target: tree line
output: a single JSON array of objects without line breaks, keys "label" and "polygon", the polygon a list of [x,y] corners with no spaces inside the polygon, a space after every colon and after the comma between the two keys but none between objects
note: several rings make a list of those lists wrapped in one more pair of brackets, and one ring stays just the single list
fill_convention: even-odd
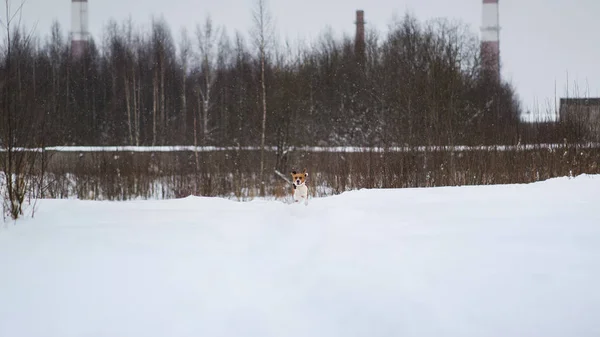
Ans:
[{"label": "tree line", "polygon": [[[5,102],[10,95],[23,120],[46,120],[44,143],[48,145],[186,145],[246,146],[264,143],[284,148],[289,145],[325,145],[382,146],[513,143],[517,142],[520,107],[511,86],[486,75],[480,61],[479,40],[466,25],[441,19],[421,23],[414,17],[407,15],[394,23],[385,35],[373,30],[367,30],[364,48],[356,48],[353,37],[334,38],[327,30],[314,42],[294,45],[273,40],[270,26],[263,27],[263,41],[247,40],[240,31],[230,37],[208,17],[192,33],[182,30],[176,38],[164,19],[153,19],[147,32],[137,28],[131,20],[120,22],[112,21],[106,27],[100,44],[92,38],[84,55],[78,59],[71,55],[70,42],[56,21],[45,38],[29,35],[25,28],[12,30],[10,44],[12,57],[11,84],[6,86],[0,99]],[[5,73],[11,59],[5,51],[0,58],[0,65]]]}]

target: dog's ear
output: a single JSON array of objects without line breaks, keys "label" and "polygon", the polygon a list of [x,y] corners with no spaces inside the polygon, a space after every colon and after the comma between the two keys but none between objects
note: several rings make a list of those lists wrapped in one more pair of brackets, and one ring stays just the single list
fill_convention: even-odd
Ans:
[{"label": "dog's ear", "polygon": [[308,177],[307,169],[305,167],[303,171],[303,172],[306,178],[307,177]]},{"label": "dog's ear", "polygon": [[291,174],[294,175],[296,174],[296,171],[292,171]]}]

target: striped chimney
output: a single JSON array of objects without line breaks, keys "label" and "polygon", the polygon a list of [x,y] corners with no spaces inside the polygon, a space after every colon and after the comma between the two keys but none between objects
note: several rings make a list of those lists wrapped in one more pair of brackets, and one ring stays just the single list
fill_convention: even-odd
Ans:
[{"label": "striped chimney", "polygon": [[495,77],[499,80],[500,78],[500,62],[499,39],[499,21],[498,0],[483,0],[481,38],[481,52],[482,64],[485,72]]},{"label": "striped chimney", "polygon": [[71,27],[71,46],[72,56],[77,58],[83,55],[88,44],[88,4],[87,0],[72,0],[71,13],[72,18]]}]

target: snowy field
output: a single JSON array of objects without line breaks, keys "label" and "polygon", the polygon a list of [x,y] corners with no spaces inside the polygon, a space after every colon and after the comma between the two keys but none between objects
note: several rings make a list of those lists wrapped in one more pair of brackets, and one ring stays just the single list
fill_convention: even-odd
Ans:
[{"label": "snowy field", "polygon": [[[506,145],[474,146],[463,145],[433,146],[407,146],[375,147],[331,146],[305,146],[299,147],[289,146],[282,152],[286,153],[292,151],[317,152],[342,153],[369,152],[407,152],[411,153],[416,152],[426,152],[447,151],[458,152],[481,151],[528,151],[541,149],[556,150],[568,148],[587,149],[593,149],[600,148],[600,143],[596,142],[590,142],[575,144],[553,143]],[[40,152],[43,150],[47,151],[66,152],[189,152],[245,151],[260,151],[260,147],[254,146],[232,147],[202,146],[183,146],[59,146],[40,148],[15,148],[16,151],[31,151]],[[266,146],[264,150],[272,152],[278,151],[278,146]],[[7,150],[3,148],[0,148],[0,153]]]},{"label": "snowy field", "polygon": [[175,336],[274,336],[341,336],[479,336],[600,336],[600,176],[579,176],[523,185],[387,190],[362,190],[310,201],[308,207],[273,201],[239,202],[213,198],[190,198],[162,201],[103,202],[68,200],[43,200],[34,219],[2,225],[0,232],[0,337],[126,336],[130,337]]}]

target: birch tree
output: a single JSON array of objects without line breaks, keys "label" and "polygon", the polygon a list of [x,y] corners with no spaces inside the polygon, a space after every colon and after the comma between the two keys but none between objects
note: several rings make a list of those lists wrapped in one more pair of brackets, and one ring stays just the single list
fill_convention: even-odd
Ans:
[{"label": "birch tree", "polygon": [[181,108],[180,112],[181,120],[184,121],[183,126],[183,132],[185,135],[186,129],[185,130],[186,123],[185,123],[187,112],[187,99],[186,95],[187,91],[187,86],[186,86],[189,69],[189,61],[192,47],[190,39],[186,29],[182,29],[181,33],[180,48],[180,62],[182,74],[181,79],[182,80],[181,87]]},{"label": "birch tree", "polygon": [[[125,54],[125,68],[123,72],[123,76],[125,95],[127,119],[128,131],[128,144],[134,144],[134,134],[138,132],[136,130],[137,128],[135,114],[135,67],[132,65],[136,62],[132,51],[133,39],[133,27],[131,16],[125,26],[126,39]],[[132,105],[134,112],[132,117]]]},{"label": "birch tree", "polygon": [[196,88],[197,94],[199,97],[199,115],[202,122],[202,143],[205,145],[210,135],[209,126],[209,115],[213,105],[212,98],[213,90],[217,75],[216,69],[217,67],[218,45],[217,39],[219,34],[220,29],[214,27],[210,16],[207,16],[203,25],[198,25],[196,31],[199,49],[199,55],[201,66],[201,75]]},{"label": "birch tree", "polygon": [[266,130],[267,108],[266,94],[265,73],[265,66],[268,49],[273,40],[273,24],[272,19],[267,7],[266,0],[257,0],[253,12],[253,21],[254,25],[253,30],[254,44],[258,51],[260,61],[261,73],[261,81],[262,117],[260,151],[260,180],[260,196],[265,197],[265,176],[264,172],[265,166],[265,146]]},{"label": "birch tree", "polygon": [[152,25],[152,50],[154,66],[152,83],[153,91],[152,95],[153,99],[152,116],[152,145],[156,145],[160,132],[160,141],[164,144],[165,131],[167,124],[167,118],[165,108],[165,80],[167,64],[167,55],[171,48],[171,42],[168,29],[164,19],[153,20]]}]

